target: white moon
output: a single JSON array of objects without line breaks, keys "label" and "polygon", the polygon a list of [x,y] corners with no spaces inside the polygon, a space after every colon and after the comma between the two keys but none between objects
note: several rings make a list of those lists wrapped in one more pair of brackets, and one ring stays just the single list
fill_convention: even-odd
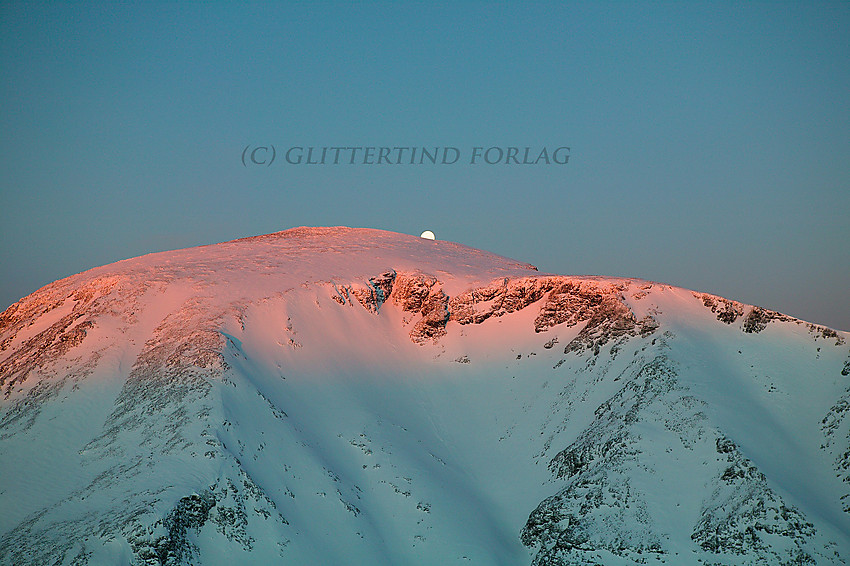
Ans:
[{"label": "white moon", "polygon": [[432,231],[428,230],[427,230],[422,233],[420,237],[426,239],[435,240],[435,235]]}]

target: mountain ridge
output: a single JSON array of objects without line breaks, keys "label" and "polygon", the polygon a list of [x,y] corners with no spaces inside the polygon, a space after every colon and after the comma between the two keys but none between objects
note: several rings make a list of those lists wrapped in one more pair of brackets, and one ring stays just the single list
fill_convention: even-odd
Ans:
[{"label": "mountain ridge", "polygon": [[[299,229],[125,260],[57,281],[21,300],[0,315],[0,477],[0,507],[14,510],[0,521],[0,562],[12,564],[224,564],[227,556],[247,561],[412,563],[561,564],[681,563],[724,564],[846,563],[848,553],[850,359],[847,334],[720,297],[636,279],[562,276],[537,272],[531,265],[456,244],[372,230],[337,227]],[[53,453],[63,473],[46,464]]]}]

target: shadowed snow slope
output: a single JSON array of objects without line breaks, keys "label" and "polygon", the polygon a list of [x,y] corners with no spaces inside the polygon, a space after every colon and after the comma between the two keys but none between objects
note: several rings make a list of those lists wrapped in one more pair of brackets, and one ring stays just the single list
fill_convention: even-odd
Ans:
[{"label": "shadowed snow slope", "polygon": [[285,232],[125,260],[52,283],[8,308],[0,319],[0,565],[209,565],[658,564],[845,564],[850,558],[850,355],[848,335],[734,301],[647,281],[540,274],[533,266],[452,243],[366,229],[300,227]]}]

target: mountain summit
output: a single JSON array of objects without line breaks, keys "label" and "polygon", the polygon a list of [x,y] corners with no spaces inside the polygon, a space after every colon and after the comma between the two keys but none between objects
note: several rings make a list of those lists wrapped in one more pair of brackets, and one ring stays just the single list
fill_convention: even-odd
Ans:
[{"label": "mountain summit", "polygon": [[152,254],[101,267],[49,284],[0,314],[0,564],[11,566],[309,564],[680,565],[847,564],[850,554],[850,335],[720,297],[640,280],[542,274],[534,266],[456,244],[381,231],[341,228],[303,228],[197,248]]}]

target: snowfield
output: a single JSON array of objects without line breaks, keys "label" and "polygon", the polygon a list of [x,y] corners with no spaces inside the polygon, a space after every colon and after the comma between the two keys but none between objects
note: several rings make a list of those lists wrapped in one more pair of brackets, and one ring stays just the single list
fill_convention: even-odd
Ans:
[{"label": "snowfield", "polygon": [[339,228],[303,228],[197,248],[152,254],[91,270],[47,285],[0,314],[0,563],[6,565],[418,565],[847,564],[850,552],[850,335],[731,300],[641,280],[542,274],[533,266],[460,245],[381,231]]}]

